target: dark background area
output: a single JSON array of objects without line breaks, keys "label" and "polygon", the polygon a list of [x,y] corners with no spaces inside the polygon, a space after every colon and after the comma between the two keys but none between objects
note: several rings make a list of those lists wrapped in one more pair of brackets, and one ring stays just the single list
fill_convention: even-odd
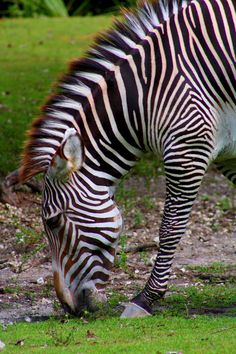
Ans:
[{"label": "dark background area", "polygon": [[49,16],[58,16],[52,13],[48,13],[47,9],[47,5],[50,1],[52,7],[56,8],[64,6],[68,15],[71,16],[79,16],[96,15],[108,13],[119,13],[120,7],[125,7],[129,8],[135,6],[137,2],[136,0],[85,0],[81,1],[77,0],[43,0],[45,1],[37,0],[4,0],[0,2],[0,17],[26,17]]}]

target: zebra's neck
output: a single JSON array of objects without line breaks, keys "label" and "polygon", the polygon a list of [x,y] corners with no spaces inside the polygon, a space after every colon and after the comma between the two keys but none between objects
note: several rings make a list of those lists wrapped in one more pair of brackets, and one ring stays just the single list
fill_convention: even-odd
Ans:
[{"label": "zebra's neck", "polygon": [[[59,94],[53,96],[44,107],[42,116],[35,121],[30,132],[30,138],[25,150],[20,179],[25,180],[42,171],[46,171],[68,128],[74,128],[79,131],[84,142],[86,155],[95,166],[103,166],[106,171],[106,164],[113,160],[112,166],[119,165],[120,172],[114,166],[114,177],[118,178],[128,170],[140,155],[141,151],[158,149],[154,138],[156,126],[151,126],[151,108],[153,104],[152,88],[156,81],[161,79],[161,74],[163,63],[159,63],[160,70],[156,64],[161,50],[160,44],[163,26],[170,18],[174,14],[178,13],[192,1],[174,0],[166,1],[162,0],[152,4],[145,3],[136,13],[128,12],[124,14],[125,18],[124,23],[117,22],[113,30],[107,33],[104,37],[97,40],[97,45],[89,51],[86,58],[73,63],[69,72],[59,84]],[[152,40],[152,36],[157,37],[156,41]],[[119,155],[115,152],[119,150]]]}]

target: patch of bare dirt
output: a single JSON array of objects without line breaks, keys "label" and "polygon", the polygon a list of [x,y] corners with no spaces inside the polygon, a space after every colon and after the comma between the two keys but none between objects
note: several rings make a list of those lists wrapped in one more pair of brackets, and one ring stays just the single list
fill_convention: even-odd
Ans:
[{"label": "patch of bare dirt", "polygon": [[[0,203],[0,319],[1,323],[22,319],[29,320],[46,317],[53,314],[57,315],[62,313],[53,288],[52,279],[50,251],[45,238],[41,221],[41,197],[26,191],[16,192],[17,207]],[[214,262],[223,262],[227,264],[236,264],[236,229],[234,203],[234,190],[225,179],[212,169],[204,179],[198,198],[194,206],[186,235],[181,241],[176,254],[170,283],[185,286],[195,281],[193,273],[187,266],[192,265],[208,265]],[[132,177],[125,183],[125,189],[136,191],[133,196],[128,198],[121,206],[124,210],[125,227],[123,233],[122,244],[119,248],[117,260],[108,288],[108,295],[115,291],[131,297],[143,287],[151,271],[157,251],[154,243],[158,241],[158,233],[164,204],[165,188],[164,177],[160,176],[157,180],[152,180],[148,182],[143,177]],[[141,245],[148,246],[141,251],[125,253],[125,249],[135,247]]]}]

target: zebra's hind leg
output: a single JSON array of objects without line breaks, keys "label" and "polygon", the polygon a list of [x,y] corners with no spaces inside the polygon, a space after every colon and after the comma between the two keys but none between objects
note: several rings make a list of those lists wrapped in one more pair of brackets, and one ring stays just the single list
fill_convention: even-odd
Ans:
[{"label": "zebra's hind leg", "polygon": [[191,161],[183,160],[182,164],[170,164],[166,165],[166,185],[167,189],[164,213],[159,235],[160,239],[159,251],[156,260],[155,264],[150,277],[143,291],[134,298],[126,307],[121,317],[141,317],[152,313],[151,309],[153,302],[161,298],[166,293],[172,263],[177,246],[181,238],[184,234],[191,210],[192,206],[197,194],[203,177],[207,168],[207,159],[204,160],[199,158]]},{"label": "zebra's hind leg", "polygon": [[224,161],[218,162],[215,163],[215,164],[217,168],[227,179],[233,183],[236,188],[236,158],[232,159],[229,159]]},{"label": "zebra's hind leg", "polygon": [[233,183],[234,189],[234,193],[232,190],[232,207],[236,205],[236,158],[232,159],[229,159],[225,161],[217,162],[215,164],[218,170],[232,183]]}]

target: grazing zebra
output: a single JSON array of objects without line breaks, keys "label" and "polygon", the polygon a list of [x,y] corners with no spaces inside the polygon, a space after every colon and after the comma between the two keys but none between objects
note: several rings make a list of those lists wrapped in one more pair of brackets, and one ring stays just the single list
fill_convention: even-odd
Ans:
[{"label": "grazing zebra", "polygon": [[42,216],[51,249],[55,288],[58,297],[65,309],[78,315],[83,309],[95,310],[97,303],[105,299],[105,288],[114,260],[118,239],[122,229],[122,218],[113,198],[114,186],[121,177],[126,174],[144,153],[150,151],[161,156],[164,163],[166,178],[166,201],[160,232],[160,247],[154,267],[143,291],[130,301],[121,316],[126,317],[150,315],[153,302],[166,293],[170,270],[176,247],[184,233],[191,209],[203,177],[210,163],[215,162],[220,171],[236,185],[236,61],[235,57],[236,35],[236,0],[160,0],[152,3],[143,2],[135,12],[125,11],[123,22],[117,21],[112,29],[98,39],[88,52],[86,57],[72,63],[70,70],[59,83],[57,93],[50,98],[42,111],[42,115],[33,122],[19,172],[19,179],[22,183],[40,172],[45,172]]}]

